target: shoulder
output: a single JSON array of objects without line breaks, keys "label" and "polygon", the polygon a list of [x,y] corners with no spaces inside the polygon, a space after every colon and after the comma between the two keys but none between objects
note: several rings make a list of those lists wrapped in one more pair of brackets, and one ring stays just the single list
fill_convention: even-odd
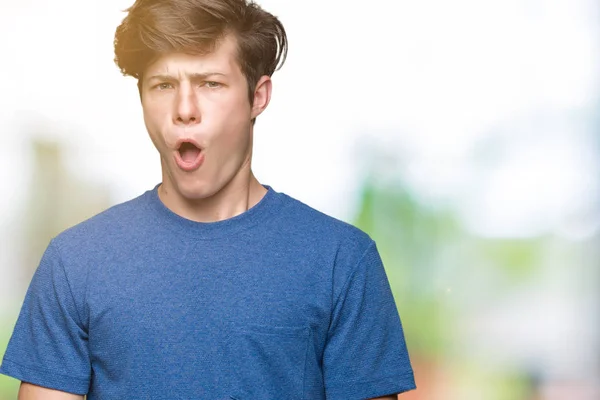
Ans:
[{"label": "shoulder", "polygon": [[286,206],[282,210],[279,222],[281,226],[279,229],[284,231],[285,237],[296,245],[300,245],[311,252],[320,254],[331,260],[334,268],[351,269],[357,265],[368,250],[375,247],[375,242],[366,232],[351,224],[328,215],[304,203],[282,193]]},{"label": "shoulder", "polygon": [[353,277],[355,284],[365,283],[369,279],[380,279],[383,268],[376,244],[369,234],[347,222],[342,221],[284,194],[286,207],[282,211],[278,230],[287,244],[286,251],[291,254],[297,254],[300,258],[313,261],[313,273],[317,273],[330,286],[332,293],[332,299],[340,298],[344,291],[349,289],[348,283]]},{"label": "shoulder", "polygon": [[53,238],[52,243],[63,257],[72,253],[77,254],[85,252],[92,253],[102,248],[113,246],[131,236],[132,231],[139,228],[140,224],[148,223],[148,213],[146,205],[147,192],[135,198],[115,205],[63,231]]},{"label": "shoulder", "polygon": [[292,197],[285,194],[281,194],[286,205],[282,217],[288,222],[293,222],[293,225],[296,229],[305,233],[314,235],[322,240],[332,239],[338,241],[348,241],[357,244],[369,245],[372,241],[368,234],[350,223],[341,220],[324,213]]}]

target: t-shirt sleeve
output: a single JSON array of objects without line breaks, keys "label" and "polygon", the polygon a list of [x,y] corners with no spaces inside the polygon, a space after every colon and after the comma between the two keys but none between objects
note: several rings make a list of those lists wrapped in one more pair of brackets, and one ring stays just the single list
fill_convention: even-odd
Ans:
[{"label": "t-shirt sleeve", "polygon": [[327,398],[336,400],[367,399],[404,392],[416,388],[400,319],[383,265],[374,241],[370,246],[346,281],[334,304],[333,314],[323,359],[323,367]]},{"label": "t-shirt sleeve", "polygon": [[0,367],[0,373],[40,386],[76,394],[87,394],[89,386],[91,371],[88,347],[88,337],[73,295],[72,283],[68,279],[55,244],[52,241],[46,250],[30,284],[20,313]]}]

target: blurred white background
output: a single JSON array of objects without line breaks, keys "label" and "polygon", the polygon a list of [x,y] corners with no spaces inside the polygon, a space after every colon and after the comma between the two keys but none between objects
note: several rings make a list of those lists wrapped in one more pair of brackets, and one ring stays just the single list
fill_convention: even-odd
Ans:
[{"label": "blurred white background", "polygon": [[[360,206],[360,193],[366,178],[381,182],[402,181],[421,205],[451,208],[470,234],[480,238],[529,239],[548,235],[582,246],[581,259],[549,269],[519,296],[498,297],[490,309],[496,311],[465,319],[463,335],[483,357],[521,359],[523,364],[544,358],[543,376],[571,377],[587,371],[565,398],[600,398],[597,391],[599,355],[597,306],[600,277],[591,266],[600,226],[599,176],[600,80],[600,6],[593,0],[427,0],[421,1],[263,0],[258,3],[281,19],[288,32],[290,51],[286,65],[274,75],[274,95],[268,110],[257,120],[254,165],[258,179],[342,220],[352,221]],[[3,78],[0,93],[0,216],[0,311],[12,322],[24,295],[22,282],[29,277],[18,268],[29,250],[22,242],[32,222],[28,208],[31,201],[45,202],[34,194],[41,175],[35,168],[34,138],[59,142],[66,170],[77,180],[106,191],[110,205],[127,200],[154,186],[160,179],[159,158],[145,132],[135,80],[121,76],[113,61],[113,34],[132,2],[120,0],[87,1],[3,0],[0,5],[0,74]],[[453,398],[488,398],[468,386]],[[561,389],[541,388],[539,398],[558,398]],[[567,363],[570,367],[560,369],[555,363]],[[504,340],[512,344],[495,347]]]}]

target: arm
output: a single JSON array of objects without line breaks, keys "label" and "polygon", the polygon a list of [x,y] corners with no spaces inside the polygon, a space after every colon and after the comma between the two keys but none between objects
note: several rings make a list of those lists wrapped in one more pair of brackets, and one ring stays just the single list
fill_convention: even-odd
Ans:
[{"label": "arm", "polygon": [[68,393],[45,388],[28,383],[22,381],[18,395],[18,400],[83,400],[84,396],[80,395],[76,395]]},{"label": "arm", "polygon": [[398,313],[384,268],[375,245],[372,241],[369,246],[355,262],[357,256],[353,255],[354,268],[350,269],[345,266],[353,264],[349,260],[345,260],[345,264],[339,263],[339,268],[346,267],[340,279],[334,283],[334,300],[332,317],[323,356],[323,370],[327,391],[327,397],[333,399],[364,398],[384,400],[398,399],[394,394],[406,392],[415,388],[414,378]]},{"label": "arm", "polygon": [[65,268],[55,242],[51,242],[44,254],[30,284],[12,335],[5,352],[0,368],[0,372],[23,382],[18,399],[56,399],[55,395],[47,389],[42,391],[31,386],[50,388],[67,393],[85,394],[89,391],[91,376],[91,367],[88,341],[87,326],[81,321],[87,321],[84,308],[85,272],[78,274],[79,270],[75,268]]}]

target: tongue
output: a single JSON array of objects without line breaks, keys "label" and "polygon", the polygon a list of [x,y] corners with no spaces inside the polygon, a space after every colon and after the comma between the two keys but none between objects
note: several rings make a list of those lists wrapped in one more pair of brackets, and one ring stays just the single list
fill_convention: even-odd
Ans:
[{"label": "tongue", "polygon": [[193,146],[185,146],[187,147],[181,149],[180,152],[182,160],[187,163],[191,163],[195,161],[200,153],[200,149],[197,148]]}]

